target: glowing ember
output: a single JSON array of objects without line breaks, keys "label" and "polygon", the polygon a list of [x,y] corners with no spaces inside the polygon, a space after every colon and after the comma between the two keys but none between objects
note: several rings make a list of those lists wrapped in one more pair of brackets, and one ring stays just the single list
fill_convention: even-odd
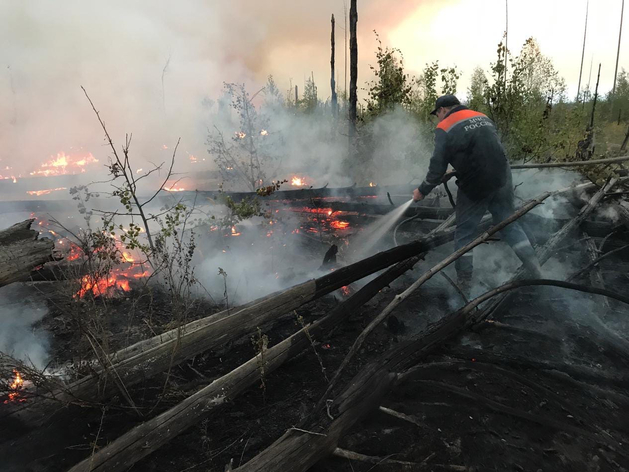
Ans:
[{"label": "glowing ember", "polygon": [[330,224],[331,227],[335,229],[345,229],[349,227],[349,222],[343,221],[332,221]]},{"label": "glowing ember", "polygon": [[242,233],[238,232],[235,226],[232,226],[231,231],[231,236],[240,236],[241,234]]},{"label": "glowing ember", "polygon": [[291,185],[294,186],[300,187],[301,186],[305,186],[306,184],[305,178],[294,176],[291,180]]},{"label": "glowing ember", "polygon": [[39,175],[41,176],[60,175],[84,173],[86,165],[97,163],[98,161],[91,153],[81,156],[71,156],[61,152],[55,157],[51,155],[51,160],[41,165],[40,168],[30,173],[30,175],[35,176]]},{"label": "glowing ember", "polygon": [[170,192],[179,192],[186,191],[186,189],[182,187],[175,187],[173,186],[169,188],[168,187],[164,187],[164,190]]},{"label": "glowing ember", "polygon": [[[70,243],[71,244],[69,254],[64,258],[68,261],[73,261],[78,259],[82,257],[83,253],[82,249],[78,246],[76,244]],[[59,243],[62,244],[64,240],[60,240]]]},{"label": "glowing ember", "polygon": [[262,136],[266,136],[268,135],[268,131],[264,129],[262,129],[260,133]]},{"label": "glowing ember", "polygon": [[27,191],[27,194],[34,196],[48,195],[49,194],[56,191],[67,190],[67,188],[65,187],[61,187],[59,188],[49,189],[39,190]]},{"label": "glowing ember", "polygon": [[127,276],[121,271],[115,268],[108,276],[100,277],[93,277],[89,275],[84,276],[81,281],[81,287],[78,292],[74,295],[74,298],[82,298],[90,292],[95,296],[112,296],[117,290],[121,290],[127,292],[131,290]]},{"label": "glowing ember", "polygon": [[377,183],[373,182],[369,182],[369,187],[376,187],[377,185]]},{"label": "glowing ember", "polygon": [[8,388],[9,392],[8,395],[8,399],[3,402],[6,404],[10,402],[21,401],[26,401],[23,399],[19,399],[20,392],[24,385],[24,381],[21,376],[19,372],[15,369],[13,369],[14,377],[13,381],[9,384]]},{"label": "glowing ember", "polygon": [[246,133],[245,133],[241,131],[239,132],[235,132],[235,136],[240,139],[244,139],[246,137]]},{"label": "glowing ember", "polygon": [[341,291],[344,296],[348,296],[351,295],[351,288],[350,290],[349,286],[343,286],[342,288],[341,286]]}]

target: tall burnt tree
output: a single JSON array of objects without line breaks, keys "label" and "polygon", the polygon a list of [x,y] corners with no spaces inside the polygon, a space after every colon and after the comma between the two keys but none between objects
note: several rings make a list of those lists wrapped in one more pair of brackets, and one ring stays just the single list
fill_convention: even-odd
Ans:
[{"label": "tall burnt tree", "polygon": [[358,57],[357,34],[356,36],[358,18],[357,7],[357,0],[351,0],[350,11],[350,80],[349,103],[349,131],[350,147],[356,132],[357,110],[357,85],[358,69],[357,67]]},{"label": "tall burnt tree", "polygon": [[335,78],[335,18],[332,13],[331,20],[331,59],[330,63],[331,67],[331,76],[330,80],[331,92],[331,100],[332,112],[333,116],[336,116],[338,111],[337,106],[337,98]]}]

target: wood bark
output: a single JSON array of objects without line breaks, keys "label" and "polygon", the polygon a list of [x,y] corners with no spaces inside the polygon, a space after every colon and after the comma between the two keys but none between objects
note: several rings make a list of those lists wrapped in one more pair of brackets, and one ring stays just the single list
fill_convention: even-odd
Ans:
[{"label": "wood bark", "polygon": [[29,219],[14,225],[0,232],[0,287],[27,278],[34,269],[54,259],[52,252],[54,247],[54,242],[49,239],[39,239],[39,233],[31,228],[34,219]]},{"label": "wood bark", "polygon": [[[130,346],[115,353],[107,358],[107,364],[88,376],[58,390],[41,396],[37,402],[18,404],[0,417],[15,416],[36,424],[45,419],[55,407],[77,400],[87,401],[107,398],[118,391],[117,385],[123,384],[127,387],[137,384],[191,357],[207,350],[219,348],[229,341],[247,335],[263,324],[277,319],[302,305],[369,275],[453,240],[454,228],[449,228],[432,235],[382,252],[317,278],[263,298],[240,308],[226,310]],[[577,188],[586,189],[594,184],[583,184],[554,192],[554,196]],[[116,382],[110,381],[111,374],[115,375]]]},{"label": "wood bark", "polygon": [[[280,190],[275,192],[269,196],[263,198],[263,200],[309,200],[313,198],[328,197],[354,197],[383,195],[387,188],[402,191],[410,197],[414,188],[410,185],[378,188],[380,187],[350,187],[330,188],[326,187],[318,188],[308,188],[292,190]],[[222,198],[229,197],[236,202],[241,201],[245,198],[250,198],[258,196],[256,192],[231,192],[209,191],[199,191],[195,192],[190,192],[202,197],[220,200]],[[181,192],[184,197],[186,192]]]},{"label": "wood bark", "polygon": [[[244,465],[234,470],[240,472],[270,472],[280,470],[284,472],[305,472],[323,457],[333,453],[341,436],[352,426],[377,407],[382,399],[400,378],[399,373],[409,368],[447,342],[470,328],[477,321],[471,315],[479,304],[501,293],[525,286],[534,285],[551,285],[610,296],[624,303],[629,303],[629,297],[604,290],[551,280],[534,280],[508,283],[489,292],[469,303],[457,311],[432,324],[423,332],[386,353],[377,360],[364,368],[348,382],[342,392],[320,409],[316,410],[299,428],[292,428],[270,446]],[[618,447],[618,444],[602,435],[595,436],[601,441]],[[561,429],[565,424],[555,424],[552,426]]]},{"label": "wood bark", "polygon": [[[88,401],[107,398],[118,391],[117,385],[122,384],[128,387],[139,383],[191,357],[207,350],[219,348],[229,341],[254,332],[257,327],[274,320],[305,304],[364,277],[452,240],[454,229],[448,229],[432,236],[382,252],[363,260],[251,303],[245,307],[226,310],[125,348],[107,358],[107,365],[103,366],[94,373],[60,389],[42,396],[35,402],[18,404],[2,416],[16,416],[27,422],[36,424],[45,419],[56,406],[78,400]],[[111,381],[112,374],[117,382]]]},{"label": "wood bark", "polygon": [[331,20],[331,58],[330,62],[331,68],[331,76],[330,80],[331,92],[331,99],[332,115],[336,117],[338,113],[337,102],[337,96],[335,78],[335,18],[332,13]]},{"label": "wood bark", "polygon": [[350,25],[350,80],[349,103],[349,138],[350,150],[353,145],[353,140],[356,133],[357,109],[357,97],[358,59],[357,30],[358,13],[357,12],[357,0],[351,0],[349,17]]},{"label": "wood bark", "polygon": [[70,472],[104,471],[113,472],[122,471],[160,447],[188,428],[208,417],[260,379],[260,362],[264,362],[266,376],[284,363],[309,347],[312,339],[318,338],[321,334],[338,325],[349,314],[375,296],[383,288],[412,267],[420,258],[415,257],[396,265],[366,285],[327,315],[304,328],[265,352],[263,359],[258,355],[233,371],[214,381],[209,385],[169,410],[133,429],[111,443],[94,455],[73,467]]},{"label": "wood bark", "polygon": [[620,148],[620,152],[624,152],[627,146],[627,144],[629,140],[629,127],[628,127],[624,138]]},{"label": "wood bark", "polygon": [[[260,379],[259,356],[217,380],[165,413],[135,428],[119,438],[97,454],[89,459],[89,465],[98,469],[86,469],[87,460],[74,467],[71,472],[78,472],[84,470],[123,470],[119,467],[126,467],[149,454],[194,424],[204,419],[224,403],[215,401],[219,397],[232,399],[255,382]],[[425,254],[420,254],[398,263],[370,282],[326,316],[301,330],[267,351],[264,356],[265,370],[268,374],[306,348],[313,338],[337,325],[347,313],[354,310],[372,298],[383,288],[415,265]],[[454,218],[450,218],[434,232],[442,231],[452,224]]]}]

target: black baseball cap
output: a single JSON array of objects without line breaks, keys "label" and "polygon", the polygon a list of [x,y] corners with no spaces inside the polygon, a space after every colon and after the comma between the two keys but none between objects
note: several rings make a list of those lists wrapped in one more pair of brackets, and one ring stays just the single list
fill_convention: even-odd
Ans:
[{"label": "black baseball cap", "polygon": [[460,105],[460,102],[455,95],[448,94],[442,96],[437,99],[435,105],[435,109],[429,114],[435,115],[438,109],[442,107],[449,107],[457,105]]}]

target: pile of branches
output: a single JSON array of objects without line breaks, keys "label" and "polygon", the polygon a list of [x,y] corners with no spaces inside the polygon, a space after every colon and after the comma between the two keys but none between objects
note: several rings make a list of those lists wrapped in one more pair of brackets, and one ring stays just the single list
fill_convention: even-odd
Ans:
[{"label": "pile of branches", "polygon": [[[380,253],[317,278],[236,308],[228,309],[128,347],[98,360],[98,366],[91,374],[72,383],[42,393],[36,401],[14,405],[0,417],[3,421],[14,419],[32,426],[45,424],[52,410],[62,403],[101,402],[118,394],[129,401],[128,388],[208,350],[216,350],[235,340],[254,333],[262,324],[292,316],[293,310],[366,276],[387,269],[326,315],[271,347],[263,342],[257,355],[230,372],[210,382],[203,388],[166,411],[136,426],[101,449],[94,448],[86,459],[72,467],[70,471],[124,471],[197,423],[216,414],[229,402],[288,361],[311,346],[312,340],[323,336],[394,281],[411,269],[431,250],[453,240],[453,216],[425,237]],[[357,423],[377,409],[409,421],[408,416],[381,406],[383,400],[394,388],[424,372],[427,357],[471,331],[488,327],[488,320],[497,322],[508,306],[514,290],[525,286],[548,285],[590,293],[629,304],[629,297],[595,286],[578,285],[568,280],[527,280],[522,267],[509,282],[465,303],[463,307],[431,324],[425,330],[395,346],[361,369],[347,382],[342,383],[343,373],[370,333],[390,316],[394,309],[425,283],[466,253],[489,239],[496,233],[551,197],[596,188],[588,183],[554,192],[547,192],[524,204],[511,217],[491,228],[487,217],[482,221],[483,233],[471,243],[445,258],[423,274],[403,292],[395,297],[369,324],[359,336],[328,385],[320,400],[300,424],[290,427],[283,436],[248,462],[234,470],[253,471],[305,471],[330,454],[362,461],[418,467],[422,464],[371,457],[338,448],[339,440]],[[602,200],[618,185],[625,183],[627,179],[612,178],[597,190],[586,205],[538,250],[538,258],[543,265],[568,237],[574,234]],[[493,409],[521,416],[550,427],[588,436],[619,452],[622,446],[618,436],[580,425],[510,410],[503,405],[486,400]],[[595,255],[584,273],[595,268],[600,259]],[[459,396],[474,395],[444,385]],[[616,348],[624,341],[610,337]],[[464,466],[450,466],[457,470],[469,470]]]}]

